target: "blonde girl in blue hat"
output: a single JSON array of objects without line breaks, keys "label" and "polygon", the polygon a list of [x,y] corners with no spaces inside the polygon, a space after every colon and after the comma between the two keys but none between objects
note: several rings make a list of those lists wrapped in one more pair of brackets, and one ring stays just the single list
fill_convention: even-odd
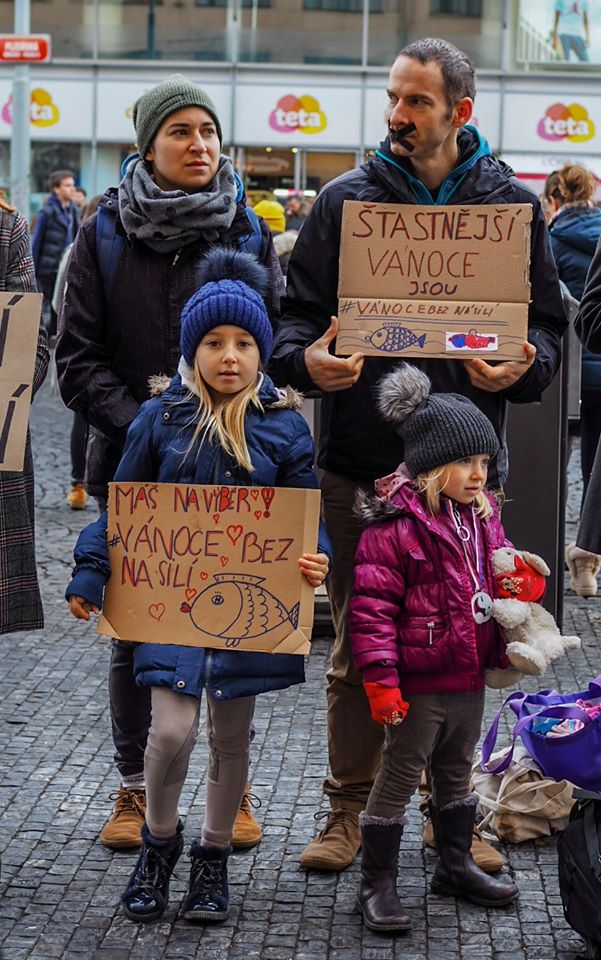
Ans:
[{"label": "blonde girl in blue hat", "polygon": [[[119,482],[134,481],[317,488],[313,444],[307,424],[298,411],[299,395],[278,390],[262,370],[271,355],[272,331],[263,300],[266,271],[250,254],[215,247],[204,261],[200,287],[184,307],[181,317],[181,359],[178,372],[164,392],[145,403],[129,430],[124,453],[114,479]],[[226,919],[229,908],[227,865],[233,826],[247,778],[250,728],[256,694],[304,682],[304,661],[301,655],[254,653],[146,643],[137,645],[133,661],[137,684],[151,686],[152,718],[145,754],[147,809],[139,858],[121,900],[126,917],[142,922],[160,919],[167,907],[170,877],[183,849],[182,825],[178,815],[178,804],[198,730],[201,694],[206,694],[209,753],[205,816],[199,841],[192,841],[190,882],[181,910],[185,920],[209,922]],[[81,533],[76,546],[74,576],[66,592],[72,615],[85,620],[102,608],[103,587],[110,575],[105,514]],[[324,530],[320,531],[319,553],[301,555],[298,568],[314,588],[322,584],[328,572],[330,547]]]}]

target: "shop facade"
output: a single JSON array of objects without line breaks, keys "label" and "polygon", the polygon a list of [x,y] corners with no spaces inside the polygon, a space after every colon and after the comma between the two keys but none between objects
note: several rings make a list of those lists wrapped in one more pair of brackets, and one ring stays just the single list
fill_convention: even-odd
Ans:
[{"label": "shop facade", "polygon": [[[387,70],[400,46],[423,35],[445,36],[470,54],[478,70],[478,89],[473,120],[491,144],[530,185],[539,190],[546,174],[568,159],[579,160],[601,176],[601,92],[595,93],[601,61],[601,0],[589,0],[591,36],[588,63],[564,58],[550,18],[553,5],[539,0],[435,0],[425,3],[389,0],[107,0],[32,0],[32,31],[52,33],[54,62],[31,68],[31,190],[33,211],[42,203],[50,170],[70,168],[90,196],[117,182],[122,160],[134,150],[133,103],[146,89],[178,71],[203,86],[214,100],[222,123],[225,151],[230,153],[249,191],[300,189],[316,194],[325,183],[361,162],[383,137]],[[0,186],[8,185],[10,160],[12,68],[0,66]],[[13,2],[0,0],[3,29],[11,22]]]}]

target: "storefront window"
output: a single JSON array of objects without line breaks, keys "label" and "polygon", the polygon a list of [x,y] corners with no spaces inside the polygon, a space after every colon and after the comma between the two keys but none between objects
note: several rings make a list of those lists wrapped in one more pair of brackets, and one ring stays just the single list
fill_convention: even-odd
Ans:
[{"label": "storefront window", "polygon": [[361,61],[361,43],[362,17],[356,14],[362,10],[362,0],[272,0],[267,8],[258,3],[244,4],[240,14],[239,55],[240,62],[266,62],[290,64],[322,64],[358,65]]},{"label": "storefront window", "polygon": [[75,59],[94,57],[94,0],[34,0],[31,4],[31,33],[49,33],[52,39],[52,57]]},{"label": "storefront window", "polygon": [[356,167],[356,153],[336,152],[307,152],[305,156],[305,188],[315,190],[317,194],[324,185],[338,176]]},{"label": "storefront window", "polygon": [[497,69],[501,67],[502,46],[500,39],[502,32],[502,4],[493,0],[430,0],[430,4],[392,5],[381,15],[369,14],[369,48],[368,61],[370,65],[390,66],[403,46],[412,41],[429,36],[443,37],[453,43],[468,54],[478,69]]},{"label": "storefront window", "polygon": [[41,207],[48,193],[48,180],[51,173],[55,170],[71,170],[74,174],[76,182],[80,183],[82,162],[81,158],[82,150],[82,143],[57,143],[45,141],[36,141],[31,144],[31,207],[34,212]]},{"label": "storefront window", "polygon": [[275,149],[258,146],[250,146],[244,149],[244,158],[241,172],[246,186],[247,194],[255,197],[254,203],[259,193],[272,193],[275,188],[294,187],[295,153],[290,149]]},{"label": "storefront window", "polygon": [[227,6],[226,2],[191,0],[98,0],[99,40],[99,57],[104,58],[125,58],[154,60],[219,61],[232,59],[234,51],[231,25],[227,21]]},{"label": "storefront window", "polygon": [[576,70],[598,68],[601,64],[601,0],[531,0],[518,0],[517,25],[515,46],[517,67],[524,67],[572,69]]}]

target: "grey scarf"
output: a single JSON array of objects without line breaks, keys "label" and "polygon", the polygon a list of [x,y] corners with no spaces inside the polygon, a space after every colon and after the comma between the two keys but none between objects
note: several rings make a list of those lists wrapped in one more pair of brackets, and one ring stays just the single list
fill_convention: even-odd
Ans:
[{"label": "grey scarf", "polygon": [[168,254],[202,237],[211,242],[217,241],[232,224],[236,211],[237,188],[231,161],[228,157],[221,156],[216,174],[208,189],[193,193],[187,193],[182,190],[164,191],[156,184],[145,162],[140,158],[129,163],[119,187],[118,196],[120,217],[128,238],[140,240],[156,252]]}]

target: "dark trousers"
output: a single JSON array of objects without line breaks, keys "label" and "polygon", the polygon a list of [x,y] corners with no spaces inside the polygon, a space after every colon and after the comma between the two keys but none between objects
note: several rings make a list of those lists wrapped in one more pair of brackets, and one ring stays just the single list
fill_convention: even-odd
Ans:
[{"label": "dark trousers", "polygon": [[474,751],[479,738],[484,708],[484,690],[474,692],[442,694],[409,695],[410,708],[406,718],[401,725],[386,727],[385,742],[380,768],[367,804],[367,815],[388,818],[398,818],[404,815],[406,805],[418,788],[423,770],[428,767],[431,779],[433,805],[439,807],[464,799],[471,791],[471,773]]},{"label": "dark trousers", "polygon": [[133,658],[135,644],[115,639],[112,646],[109,674],[109,694],[112,730],[115,752],[114,757],[119,772],[123,778],[142,773],[144,769],[144,757],[151,715],[151,692],[149,687],[138,686],[134,681]]},{"label": "dark trousers", "polygon": [[81,414],[75,412],[73,417],[70,440],[71,466],[71,476],[73,484],[84,482],[86,457],[87,425]]},{"label": "dark trousers", "polygon": [[581,446],[580,450],[581,456],[581,469],[583,484],[582,504],[584,499],[588,485],[601,433],[601,390],[590,390],[582,389],[581,394],[580,422]]},{"label": "dark trousers", "polygon": [[333,808],[344,808],[360,812],[365,808],[379,765],[384,736],[383,728],[372,720],[368,701],[363,688],[361,675],[354,664],[347,625],[348,606],[353,586],[355,553],[361,530],[352,508],[359,488],[373,493],[373,484],[360,485],[340,475],[325,472],[321,483],[324,520],[327,526],[333,549],[333,563],[327,586],[335,632],[335,640],[331,663],[327,676],[329,775],[324,782],[324,790]]}]

